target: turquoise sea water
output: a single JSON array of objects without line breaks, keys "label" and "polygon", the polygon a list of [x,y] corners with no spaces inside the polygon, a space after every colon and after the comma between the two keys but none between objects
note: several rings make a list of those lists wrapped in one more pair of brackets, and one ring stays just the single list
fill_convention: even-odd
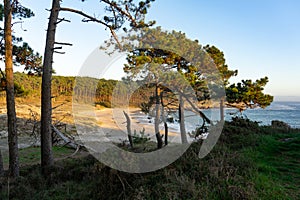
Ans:
[{"label": "turquoise sea water", "polygon": [[[262,125],[270,125],[273,120],[279,120],[287,123],[293,128],[300,128],[300,102],[282,102],[276,101],[278,102],[273,102],[270,106],[264,109],[259,108],[253,109],[249,109],[243,112],[243,117],[258,122]],[[195,130],[195,128],[202,125],[202,120],[199,116],[192,112],[186,110],[185,114],[186,130],[189,131]],[[206,109],[202,110],[206,115],[209,118],[213,121],[220,121],[220,109]],[[154,119],[141,113],[134,116],[141,124],[154,124]],[[227,108],[225,111],[225,118],[230,121],[232,117],[241,115],[237,109]],[[170,128],[174,131],[179,133],[179,123],[175,121],[174,123],[168,123],[169,128]],[[178,113],[173,113],[172,115],[174,119],[178,118]]]},{"label": "turquoise sea water", "polygon": [[278,120],[283,121],[289,124],[291,127],[296,128],[300,128],[300,102],[273,102],[270,106],[265,109],[250,109],[245,111],[244,113],[249,119],[261,122],[263,124],[271,124],[272,119],[273,120]]},{"label": "turquoise sea water", "polygon": [[[278,102],[273,102],[271,105],[264,109],[260,108],[252,109],[248,109],[243,112],[243,117],[247,118],[253,121],[258,121],[262,125],[270,125],[273,119],[274,120],[279,120],[288,123],[291,127],[296,128],[300,128],[300,102],[282,102],[276,101]],[[234,115],[235,114],[240,116],[241,114],[235,109],[226,109],[225,111],[226,115],[226,117],[225,115],[226,120],[230,120]],[[219,112],[219,110],[214,109],[203,111],[208,114],[211,113],[212,118],[218,118]]]}]

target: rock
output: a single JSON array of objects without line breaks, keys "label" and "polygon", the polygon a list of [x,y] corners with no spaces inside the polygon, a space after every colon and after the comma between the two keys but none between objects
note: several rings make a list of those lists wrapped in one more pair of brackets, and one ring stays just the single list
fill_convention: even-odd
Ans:
[{"label": "rock", "polygon": [[6,131],[0,131],[0,138],[4,138],[8,137],[8,132]]},{"label": "rock", "polygon": [[173,122],[175,121],[173,116],[169,115],[167,117],[167,122],[171,123],[175,123]]},{"label": "rock", "polygon": [[273,120],[271,123],[272,127],[275,128],[283,129],[287,131],[289,131],[291,129],[290,125],[289,125],[286,123],[282,121],[277,120]]}]

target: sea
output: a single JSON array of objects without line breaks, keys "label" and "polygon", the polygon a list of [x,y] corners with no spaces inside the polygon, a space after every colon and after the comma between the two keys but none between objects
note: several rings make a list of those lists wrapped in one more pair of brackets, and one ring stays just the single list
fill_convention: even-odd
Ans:
[{"label": "sea", "polygon": [[250,119],[254,121],[258,121],[259,122],[263,125],[270,125],[272,120],[279,120],[285,122],[291,126],[293,128],[300,128],[300,102],[291,102],[285,101],[279,102],[281,101],[276,101],[271,104],[271,105],[264,109],[259,108],[255,109],[249,109],[245,111],[244,110],[244,115]]},{"label": "sea", "polygon": [[[250,120],[259,122],[260,125],[271,125],[272,120],[277,120],[285,122],[293,128],[300,128],[300,101],[298,102],[278,101],[274,101],[271,105],[264,109],[260,108],[248,109],[240,113],[237,109],[231,108],[225,108],[225,120],[231,121],[232,117],[238,116],[250,119]],[[199,116],[194,113],[190,111],[185,111],[185,122],[187,131],[195,130],[195,128],[201,126],[203,121]],[[203,109],[202,112],[209,118],[213,121],[220,121],[220,109]],[[144,114],[139,114],[134,117],[142,124],[154,124],[154,119],[148,116],[142,115]],[[179,123],[175,121],[174,123],[168,123],[169,128],[176,132],[179,132]],[[171,116],[178,119],[178,114],[174,112]]]}]

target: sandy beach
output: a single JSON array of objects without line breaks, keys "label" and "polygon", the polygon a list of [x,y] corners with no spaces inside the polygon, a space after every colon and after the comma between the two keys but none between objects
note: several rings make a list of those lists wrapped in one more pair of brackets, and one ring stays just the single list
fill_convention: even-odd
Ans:
[{"label": "sandy beach", "polygon": [[[119,109],[104,108],[96,111],[96,117],[100,127],[102,128],[104,132],[108,137],[121,136],[123,135],[124,138],[127,138],[127,125],[125,116],[123,112],[124,111],[128,114],[131,120],[131,129],[133,133],[135,130],[138,135],[144,128],[145,132],[145,135],[149,135],[150,139],[156,140],[155,136],[154,125],[148,120],[146,115],[141,112],[139,108],[128,108],[124,109],[118,108]],[[180,142],[180,134],[175,130],[169,129],[169,138],[171,142]],[[164,135],[164,127],[162,123],[160,126],[160,133]]]}]

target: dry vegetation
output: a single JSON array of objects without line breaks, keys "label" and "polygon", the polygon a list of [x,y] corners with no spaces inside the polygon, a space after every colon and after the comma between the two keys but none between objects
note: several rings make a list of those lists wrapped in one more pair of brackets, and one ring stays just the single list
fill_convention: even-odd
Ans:
[{"label": "dry vegetation", "polygon": [[[38,121],[40,120],[40,99],[36,98],[17,98],[16,101],[17,123],[17,127],[19,138],[19,147],[22,148],[39,145],[39,125]],[[64,129],[65,132],[72,134],[76,133],[76,129],[73,121],[73,117],[71,113],[72,107],[71,97],[62,97],[54,100],[53,103],[53,107],[55,108],[53,111],[53,122],[59,126]],[[8,149],[7,142],[7,128],[6,107],[5,98],[1,98],[0,101],[0,147],[5,155]]]}]

